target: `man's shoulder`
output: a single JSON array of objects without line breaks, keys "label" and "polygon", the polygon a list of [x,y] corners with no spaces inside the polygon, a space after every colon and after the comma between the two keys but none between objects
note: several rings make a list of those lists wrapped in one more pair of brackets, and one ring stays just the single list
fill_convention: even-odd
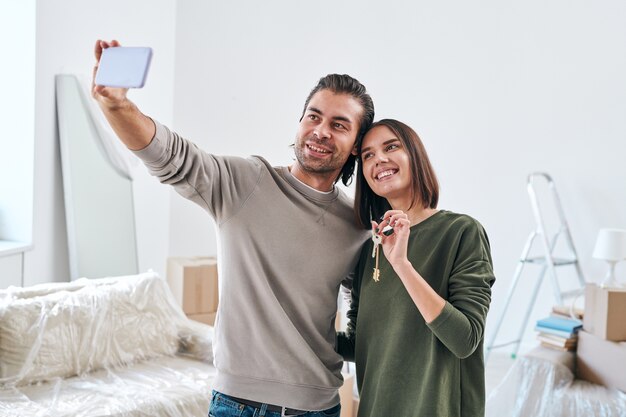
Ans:
[{"label": "man's shoulder", "polygon": [[272,169],[276,169],[280,167],[274,167],[262,156],[256,155],[252,155],[245,159],[247,159],[254,163],[263,165]]},{"label": "man's shoulder", "polygon": [[271,167],[267,161],[263,158],[258,156],[251,156],[243,157],[245,156],[227,155],[211,155],[215,160],[227,167],[229,167],[234,170],[246,169],[250,169],[254,171],[258,171],[260,169],[267,168],[271,169]]}]

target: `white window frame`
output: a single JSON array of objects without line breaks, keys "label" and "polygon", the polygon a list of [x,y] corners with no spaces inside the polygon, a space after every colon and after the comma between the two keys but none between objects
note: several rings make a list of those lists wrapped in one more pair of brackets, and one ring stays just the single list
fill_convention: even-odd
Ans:
[{"label": "white window frame", "polygon": [[[0,257],[14,256],[29,249],[32,245],[34,158],[35,100],[36,12],[36,0],[1,0],[0,5],[0,37],[6,40],[1,51],[3,65],[0,66],[0,80],[3,86],[3,96],[0,102],[0,124],[2,131],[0,135]],[[0,288],[4,287],[2,270],[0,270]]]}]

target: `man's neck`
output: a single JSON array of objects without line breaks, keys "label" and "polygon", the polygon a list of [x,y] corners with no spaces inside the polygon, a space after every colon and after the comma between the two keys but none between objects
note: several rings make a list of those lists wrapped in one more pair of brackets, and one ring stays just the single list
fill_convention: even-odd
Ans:
[{"label": "man's neck", "polygon": [[312,173],[304,170],[297,162],[290,166],[289,165],[289,170],[294,177],[304,184],[320,192],[329,192],[333,190],[336,176],[338,174],[332,173],[325,174],[319,173]]}]

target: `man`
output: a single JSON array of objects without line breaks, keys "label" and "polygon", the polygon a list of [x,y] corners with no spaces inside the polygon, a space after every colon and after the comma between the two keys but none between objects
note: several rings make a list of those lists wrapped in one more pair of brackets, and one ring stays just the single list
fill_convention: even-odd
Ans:
[{"label": "man", "polygon": [[[366,232],[356,227],[350,200],[334,186],[341,178],[346,184],[350,181],[354,170],[356,142],[372,123],[374,115],[373,103],[364,86],[350,76],[333,74],[322,78],[307,98],[294,145],[296,160],[290,167],[273,167],[261,157],[240,158],[210,155],[144,114],[126,97],[126,90],[93,85],[91,91],[112,127],[125,145],[136,154],[162,183],[173,185],[180,194],[202,206],[216,221],[220,243],[220,301],[215,330],[214,351],[217,374],[210,409],[210,416],[241,415],[241,409],[258,416],[297,415],[340,415],[338,389],[342,383],[341,373],[342,359],[335,351],[334,319],[340,282],[352,272],[361,245],[367,237]],[[94,54],[99,62],[103,47],[118,46],[117,42],[97,41]]]}]

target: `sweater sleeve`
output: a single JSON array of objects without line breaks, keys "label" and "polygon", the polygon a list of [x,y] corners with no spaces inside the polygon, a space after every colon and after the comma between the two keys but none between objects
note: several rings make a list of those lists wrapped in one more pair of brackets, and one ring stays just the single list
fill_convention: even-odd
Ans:
[{"label": "sweater sleeve", "polygon": [[218,223],[225,221],[243,204],[259,182],[262,172],[263,165],[261,161],[254,158],[224,157],[212,155],[201,150],[193,143],[183,138],[163,125],[155,121],[156,129],[155,136],[147,147],[134,153],[144,162],[150,173],[158,178],[161,183],[172,185],[178,193],[196,203],[211,213]]},{"label": "sweater sleeve", "polygon": [[443,310],[439,316],[428,325],[439,340],[454,354],[460,358],[466,358],[474,352],[483,340],[486,317],[491,299],[491,287],[495,280],[487,235],[481,225],[475,220],[462,231],[448,284],[449,295]]}]

